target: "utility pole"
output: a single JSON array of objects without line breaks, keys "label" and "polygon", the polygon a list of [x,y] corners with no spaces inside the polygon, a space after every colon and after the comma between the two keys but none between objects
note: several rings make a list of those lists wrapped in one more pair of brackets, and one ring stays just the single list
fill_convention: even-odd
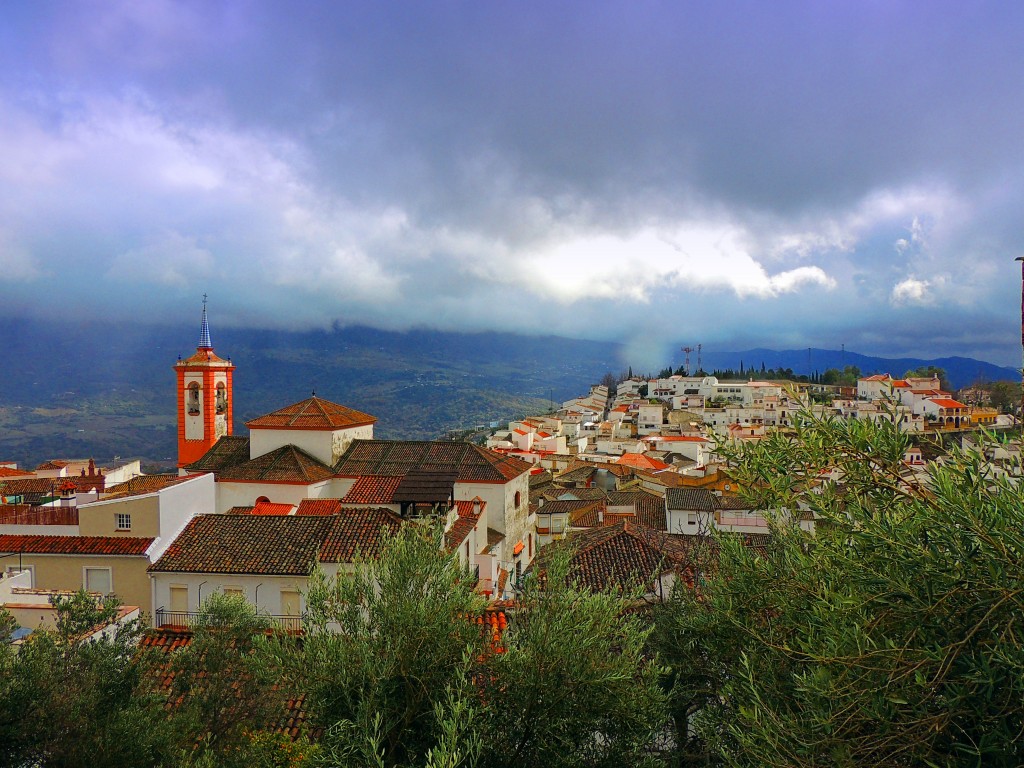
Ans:
[{"label": "utility pole", "polygon": [[686,376],[690,376],[690,353],[694,351],[694,347],[687,346],[682,348],[682,350],[685,354],[685,360],[684,367]]},{"label": "utility pole", "polygon": [[703,372],[702,360],[701,356],[702,344],[698,342],[697,349],[697,369],[699,373]]}]

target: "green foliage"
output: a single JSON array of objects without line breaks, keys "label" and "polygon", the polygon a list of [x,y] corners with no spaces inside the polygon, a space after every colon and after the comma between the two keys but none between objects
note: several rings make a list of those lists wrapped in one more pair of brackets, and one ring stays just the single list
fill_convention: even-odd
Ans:
[{"label": "green foliage", "polygon": [[[979,455],[954,451],[945,463],[932,466],[922,484],[903,474],[901,460],[909,439],[890,424],[803,417],[798,423],[794,442],[779,437],[728,450],[739,486],[757,489],[755,503],[762,508],[807,508],[820,517],[816,536],[792,526],[775,525],[771,544],[760,554],[723,538],[718,569],[706,576],[698,595],[683,595],[662,620],[666,637],[675,637],[686,649],[669,662],[681,676],[694,667],[700,674],[692,681],[682,680],[680,694],[698,705],[695,723],[713,754],[731,766],[1020,765],[1024,707],[1024,562],[1024,487],[988,466]],[[825,470],[839,473],[841,483],[819,482]],[[702,641],[717,646],[710,652],[697,646]],[[699,707],[701,691],[712,692]]]},{"label": "green foliage", "polygon": [[378,562],[358,564],[354,572],[329,577],[319,571],[312,576],[307,600],[306,633],[301,654],[294,654],[289,645],[277,644],[277,656],[288,677],[309,694],[309,702],[317,721],[327,729],[323,749],[336,764],[405,765],[443,747],[438,722],[446,721],[483,646],[479,628],[468,618],[482,609],[482,599],[472,591],[476,584],[453,557],[442,554],[440,530],[409,524],[387,542]]},{"label": "green foliage", "polygon": [[990,383],[987,387],[988,402],[991,406],[998,409],[1003,413],[1014,413],[1020,408],[1021,400],[1021,382],[998,381]]},{"label": "green foliage", "polygon": [[282,697],[273,690],[274,680],[269,668],[255,652],[256,641],[269,629],[269,620],[257,614],[253,606],[240,596],[214,593],[205,602],[193,632],[192,643],[175,654],[171,662],[174,678],[171,697],[177,703],[174,720],[180,746],[195,761],[208,753],[218,764],[248,764],[248,759],[238,759],[249,752],[250,732],[279,722],[283,711]]},{"label": "green foliage", "polygon": [[826,385],[841,386],[856,386],[861,374],[859,367],[855,366],[846,366],[841,370],[834,368],[829,368],[821,375],[821,383]]},{"label": "green foliage", "polygon": [[568,580],[569,551],[562,549],[545,562],[546,572],[543,585],[529,578],[514,617],[503,640],[506,651],[491,658],[485,678],[486,723],[482,764],[489,766],[603,766],[640,765],[647,761],[647,753],[665,720],[664,699],[658,684],[659,669],[643,655],[649,631],[637,616],[626,614],[631,596],[611,592],[592,593]]},{"label": "green foliage", "polygon": [[939,388],[945,391],[953,391],[945,369],[934,365],[928,366],[922,366],[905,372],[903,378],[929,378],[937,377],[939,381]]},{"label": "green foliage", "polygon": [[136,644],[143,628],[138,620],[119,623],[101,636],[92,637],[93,630],[117,618],[119,606],[114,597],[100,602],[83,591],[53,600],[56,616],[56,629],[35,631],[12,658],[8,650],[0,651],[2,671],[0,719],[0,765],[118,766],[163,764],[169,753],[170,736],[160,698],[149,692],[142,665],[137,662]]}]

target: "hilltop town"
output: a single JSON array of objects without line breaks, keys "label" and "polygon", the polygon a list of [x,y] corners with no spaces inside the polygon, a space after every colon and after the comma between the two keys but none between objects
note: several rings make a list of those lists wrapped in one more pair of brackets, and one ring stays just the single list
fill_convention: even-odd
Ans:
[{"label": "hilltop town", "polygon": [[[730,474],[719,446],[753,443],[791,428],[798,414],[890,422],[916,438],[903,457],[907,472],[920,472],[941,452],[940,435],[972,447],[979,429],[1010,427],[1014,418],[987,407],[967,405],[941,389],[939,378],[894,378],[886,374],[859,378],[856,387],[767,380],[720,380],[712,375],[626,378],[615,385],[597,384],[549,414],[524,418],[492,432],[482,447],[468,442],[375,440],[375,416],[313,396],[246,422],[249,437],[233,435],[234,363],[214,353],[205,306],[196,354],[177,361],[178,473],[144,476],[137,461],[98,468],[93,460],[53,459],[32,470],[0,465],[0,553],[4,568],[0,597],[30,629],[45,621],[48,591],[113,592],[157,627],[187,625],[211,593],[241,594],[259,610],[298,627],[307,575],[314,560],[333,572],[352,567],[354,555],[376,552],[380,538],[410,520],[441,519],[448,547],[475,575],[478,591],[492,601],[514,601],[539,549],[572,535],[578,552],[588,551],[588,580],[597,587],[650,574],[623,570],[621,548],[633,552],[627,560],[657,565],[664,576],[683,565],[671,547],[654,543],[716,530],[763,538],[780,510],[758,509]],[[1019,455],[1019,443],[1010,440],[997,449],[1001,458]],[[798,525],[813,531],[813,516],[796,511]]]},{"label": "hilltop town", "polygon": [[[564,606],[592,606],[585,594],[608,601],[613,621],[593,625],[604,663],[626,665],[642,685],[611,700],[629,708],[653,706],[643,739],[629,748],[669,755],[705,743],[689,724],[691,717],[711,717],[718,705],[707,695],[668,717],[653,656],[684,667],[709,660],[703,649],[697,662],[672,633],[711,607],[715,574],[722,594],[780,554],[811,557],[803,542],[815,541],[819,524],[847,526],[851,542],[894,509],[964,485],[955,473],[990,479],[970,493],[993,494],[999,505],[1019,490],[1021,443],[1006,433],[1014,417],[956,400],[937,378],[871,375],[850,386],[681,375],[598,384],[548,414],[520,419],[492,432],[483,445],[457,440],[384,440],[374,437],[375,416],[312,395],[247,421],[248,437],[234,434],[235,364],[214,352],[205,306],[196,352],[175,362],[178,472],[144,475],[137,460],[103,467],[91,460],[53,459],[31,471],[0,465],[0,619],[7,641],[31,650],[68,628],[71,606],[93,617],[63,643],[132,641],[165,656],[161,691],[178,692],[193,641],[206,648],[211,620],[306,639],[307,654],[332,633],[345,632],[341,596],[362,583],[368,595],[390,589],[374,575],[378,558],[395,558],[417,530],[438,532],[432,551],[417,555],[448,565],[445,588],[413,585],[414,602],[461,598],[437,631],[458,635],[471,613],[485,641],[479,661],[500,670],[499,654],[530,647],[534,613],[553,600],[546,621],[568,621],[556,634],[572,633],[593,619]],[[268,722],[238,713],[232,727],[256,728],[283,739],[271,751],[323,735],[323,714],[301,694],[288,699]],[[804,453],[801,429],[806,425],[852,448]],[[201,672],[189,694],[204,696],[212,670]],[[822,575],[814,562],[805,571],[813,589]],[[581,725],[587,743],[595,738],[596,721]],[[184,741],[211,737],[204,724]],[[189,698],[180,694],[170,709],[188,708]],[[689,642],[703,643],[702,629],[690,629]],[[925,506],[914,514],[932,514],[942,506]],[[573,652],[569,641],[558,643],[558,652]],[[896,445],[899,454],[873,458]],[[629,623],[642,614],[650,627]]]}]

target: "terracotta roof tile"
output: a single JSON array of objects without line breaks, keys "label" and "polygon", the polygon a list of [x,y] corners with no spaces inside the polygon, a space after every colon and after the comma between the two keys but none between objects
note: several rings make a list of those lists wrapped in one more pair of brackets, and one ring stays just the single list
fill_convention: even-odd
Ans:
[{"label": "terracotta roof tile", "polygon": [[[193,635],[191,630],[179,627],[170,628],[165,627],[147,632],[140,640],[139,647],[160,655],[148,669],[155,679],[157,689],[166,694],[170,693],[174,687],[175,673],[172,656],[178,651],[191,645]],[[273,694],[281,697],[282,708],[270,723],[255,724],[261,729],[265,728],[273,732],[295,738],[302,734],[306,734],[315,739],[320,736],[320,731],[310,725],[308,710],[305,695],[292,692],[283,692],[275,685],[272,690]],[[166,706],[169,711],[175,709],[180,703],[169,697]]]},{"label": "terracotta roof tile", "polygon": [[502,482],[513,479],[529,471],[532,465],[513,457],[509,457],[470,443],[454,441],[393,441],[356,439],[335,466],[336,474],[347,477],[376,476],[404,476],[412,471],[441,474],[454,473],[458,482]]},{"label": "terracotta roof tile", "polygon": [[335,403],[314,396],[310,398],[257,418],[245,423],[248,428],[333,430],[374,424],[377,420],[375,417]]},{"label": "terracotta roof tile", "polygon": [[637,453],[625,453],[614,462],[619,465],[654,471],[668,469],[671,465],[653,458]]},{"label": "terracotta roof tile", "polygon": [[347,504],[390,504],[393,500],[394,491],[402,480],[402,476],[386,476],[366,475],[358,478],[341,501]]},{"label": "terracotta roof tile", "polygon": [[365,558],[372,558],[378,555],[387,536],[394,534],[402,524],[401,518],[384,508],[346,508],[332,518],[333,525],[321,548],[320,559],[324,562],[351,562],[357,554]]},{"label": "terracotta roof tile", "polygon": [[144,495],[157,492],[166,488],[195,478],[197,475],[189,475],[163,474],[161,475],[140,475],[122,483],[116,484],[103,493],[101,498],[104,500],[122,498],[133,496]]},{"label": "terracotta roof tile", "polygon": [[301,449],[293,445],[287,445],[238,465],[225,468],[218,473],[218,480],[229,482],[233,481],[252,482],[264,481],[309,484],[325,480],[334,476],[332,469]]},{"label": "terracotta roof tile", "polygon": [[[445,546],[450,551],[455,549],[461,545],[472,532],[478,523],[479,518],[467,517],[459,516],[445,534]],[[473,552],[474,555],[478,553]]]},{"label": "terracotta roof tile", "polygon": [[675,510],[690,510],[704,512],[713,512],[718,508],[717,497],[712,492],[705,489],[689,488],[669,488],[666,493],[667,508]]},{"label": "terracotta roof tile", "polygon": [[152,543],[154,538],[102,536],[61,536],[39,535],[0,535],[0,552],[8,553],[19,552],[38,554],[91,555],[124,556],[143,556]]},{"label": "terracotta roof tile", "polygon": [[350,562],[357,551],[365,557],[376,557],[386,536],[398,529],[402,520],[386,509],[342,508],[338,514],[328,516],[308,515],[255,516],[251,515],[202,515],[195,517],[149,570],[155,572],[171,572],[282,575],[307,575],[317,558],[323,562]]},{"label": "terracotta roof tile", "polygon": [[215,472],[247,462],[250,457],[250,438],[241,436],[223,436],[200,458],[186,467],[189,471],[200,472]]},{"label": "terracotta roof tile", "polygon": [[196,515],[149,570],[155,572],[175,572],[284,575],[308,575],[331,524],[331,518],[283,516],[219,515]]},{"label": "terracotta roof tile", "polygon": [[546,558],[550,556],[551,547],[571,546],[570,578],[578,580],[581,585],[594,590],[602,590],[617,586],[638,585],[649,587],[656,576],[668,571],[687,567],[697,537],[674,536],[654,531],[632,522],[624,521],[609,525],[571,533],[567,539],[542,550],[529,570],[543,570]]},{"label": "terracotta roof tile", "polygon": [[323,498],[319,499],[302,499],[294,514],[300,516],[325,516],[337,514],[341,509],[341,500],[336,498]]}]

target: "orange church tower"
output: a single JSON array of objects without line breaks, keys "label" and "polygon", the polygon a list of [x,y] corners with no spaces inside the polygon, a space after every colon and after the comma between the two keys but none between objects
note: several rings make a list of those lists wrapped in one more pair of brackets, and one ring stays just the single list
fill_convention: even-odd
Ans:
[{"label": "orange church tower", "polygon": [[196,353],[183,361],[180,356],[174,367],[177,374],[178,412],[178,467],[183,467],[199,459],[223,436],[233,434],[233,401],[232,382],[234,366],[229,359],[225,360],[214,354],[210,336],[206,305],[207,298],[204,294],[200,338]]}]

